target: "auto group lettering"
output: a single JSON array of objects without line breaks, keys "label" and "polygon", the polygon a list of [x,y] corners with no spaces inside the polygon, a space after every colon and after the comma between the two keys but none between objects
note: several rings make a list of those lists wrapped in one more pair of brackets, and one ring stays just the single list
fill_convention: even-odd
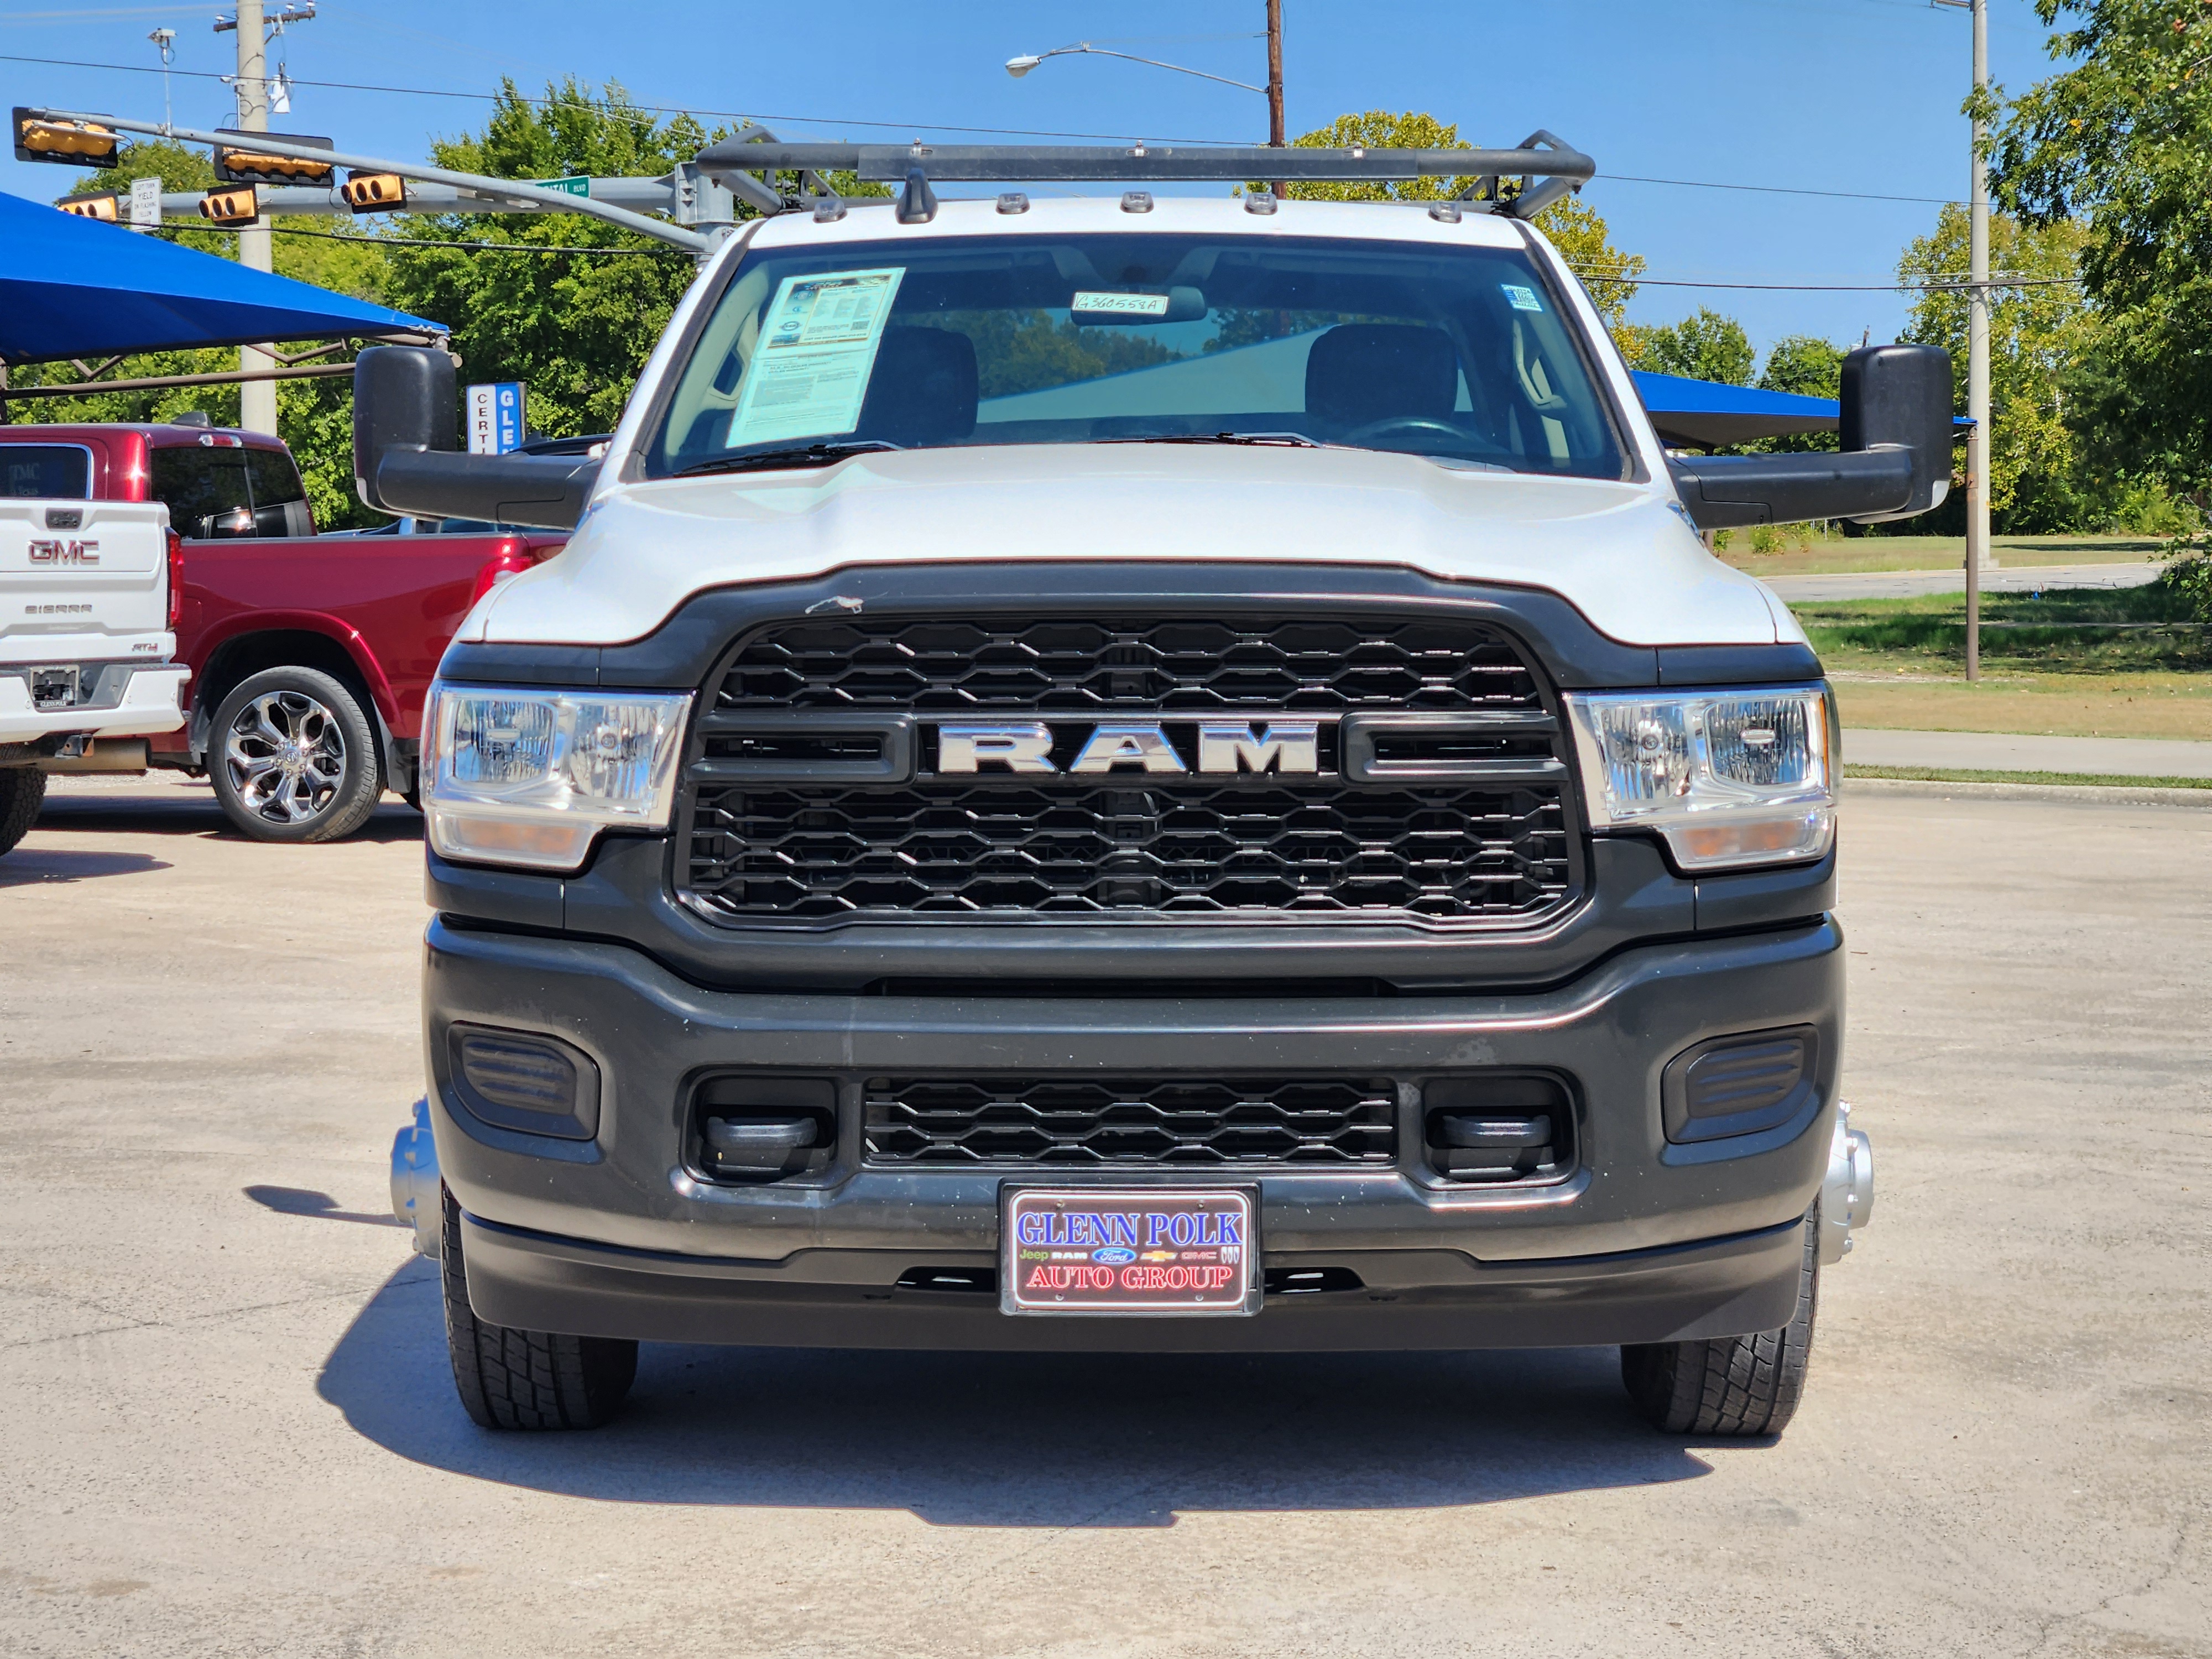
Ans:
[{"label": "auto group lettering", "polygon": [[1179,1213],[1107,1212],[1028,1212],[1018,1217],[1018,1242],[1024,1245],[1070,1248],[1111,1247],[1154,1249],[1170,1244],[1181,1248],[1243,1245],[1242,1217],[1233,1212]]}]

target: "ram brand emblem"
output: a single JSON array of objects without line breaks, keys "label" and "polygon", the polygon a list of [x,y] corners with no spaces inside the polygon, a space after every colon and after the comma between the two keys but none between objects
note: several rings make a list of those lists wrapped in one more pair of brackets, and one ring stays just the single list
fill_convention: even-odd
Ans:
[{"label": "ram brand emblem", "polygon": [[98,552],[99,544],[96,540],[64,540],[50,538],[29,540],[27,558],[32,564],[97,565],[100,562]]},{"label": "ram brand emblem", "polygon": [[[1163,723],[1114,721],[1095,723],[1065,769],[1069,775],[1103,775],[1127,767],[1151,774],[1233,775],[1240,772],[1314,775],[1319,769],[1319,722],[1310,720],[1271,720],[1261,723],[1200,720]],[[1063,735],[1044,721],[960,722],[938,725],[938,774],[975,774],[988,769],[1018,774],[1056,774],[1062,769],[1053,757]],[[1187,753],[1166,729],[1169,724],[1189,732]]]}]

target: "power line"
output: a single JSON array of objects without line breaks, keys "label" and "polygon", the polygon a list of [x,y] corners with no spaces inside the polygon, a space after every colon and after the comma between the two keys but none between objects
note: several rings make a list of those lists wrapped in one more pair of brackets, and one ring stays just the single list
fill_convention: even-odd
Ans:
[{"label": "power line", "polygon": [[[750,112],[642,104],[629,106],[641,114],[683,114],[744,121],[781,121],[809,125],[877,127],[902,132],[920,131],[987,134],[994,136],[1089,139],[1127,142],[1133,134],[997,128],[930,123],[901,122],[758,112]],[[289,82],[293,86],[399,95],[425,96],[496,103],[505,94],[295,78]],[[160,74],[161,70],[145,66],[0,54],[0,61],[142,74]],[[518,94],[514,95],[521,102],[551,108],[575,108],[605,112],[598,106]],[[1155,143],[1225,145],[1243,141],[1169,137],[1150,138]],[[227,78],[216,71],[173,70],[176,76],[220,81]]]},{"label": "power line", "polygon": [[1607,181],[1639,183],[1705,189],[1848,199],[1943,205],[1966,205],[1956,199],[1901,195],[1688,180],[1612,173],[1600,175]]},{"label": "power line", "polygon": [[[922,131],[985,134],[992,136],[1126,141],[1131,134],[951,125],[946,124],[888,121],[761,112],[747,112],[655,105],[635,105],[639,113],[655,115],[681,114],[735,120],[779,121],[813,126],[871,127],[903,132]],[[1689,188],[1919,204],[1961,205],[1952,198],[1692,180],[1640,175],[1603,174],[1603,180]],[[295,78],[292,86],[496,103],[505,94]],[[162,73],[152,67],[0,54],[0,61],[142,74]],[[515,94],[521,102],[550,108],[598,108],[562,100]],[[1224,139],[1163,137],[1152,142],[1212,145],[1237,142]],[[177,76],[220,81],[225,77],[214,72],[176,70]]]}]

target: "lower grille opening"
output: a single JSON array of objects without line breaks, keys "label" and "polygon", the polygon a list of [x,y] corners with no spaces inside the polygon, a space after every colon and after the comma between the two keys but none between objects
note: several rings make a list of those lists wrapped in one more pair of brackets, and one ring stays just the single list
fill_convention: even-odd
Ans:
[{"label": "lower grille opening", "polygon": [[1389,1079],[878,1078],[865,1083],[864,1130],[866,1158],[878,1164],[1124,1165],[1194,1167],[1244,1164],[1388,1166],[1395,1158],[1395,1086]]}]

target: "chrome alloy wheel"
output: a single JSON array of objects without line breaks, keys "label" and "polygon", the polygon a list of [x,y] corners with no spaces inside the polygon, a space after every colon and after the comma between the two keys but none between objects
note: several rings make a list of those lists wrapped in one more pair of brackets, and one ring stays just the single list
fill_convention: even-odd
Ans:
[{"label": "chrome alloy wheel", "polygon": [[231,787],[243,805],[254,815],[275,823],[298,824],[311,821],[328,807],[343,783],[348,762],[341,723],[323,702],[301,691],[287,690],[257,696],[238,711],[224,737],[224,757]]}]

